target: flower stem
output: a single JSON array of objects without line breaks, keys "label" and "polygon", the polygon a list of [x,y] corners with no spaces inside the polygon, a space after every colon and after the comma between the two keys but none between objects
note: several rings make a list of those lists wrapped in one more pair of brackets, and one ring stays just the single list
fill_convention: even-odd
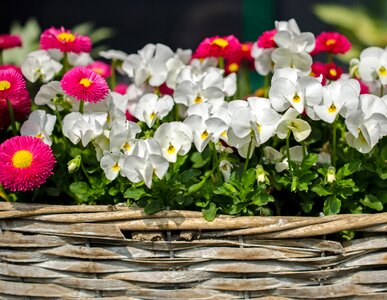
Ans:
[{"label": "flower stem", "polygon": [[218,57],[218,66],[220,69],[224,69],[224,58],[222,57]]},{"label": "flower stem", "polygon": [[336,169],[336,157],[337,139],[337,118],[336,118],[332,125],[332,164]]},{"label": "flower stem", "polygon": [[253,141],[253,137],[251,137],[251,139],[249,143],[248,148],[247,155],[244,167],[243,169],[242,178],[244,177],[248,168],[248,166],[250,158],[252,145]]},{"label": "flower stem", "polygon": [[62,129],[62,119],[58,110],[58,107],[56,103],[55,105],[55,113],[57,117],[57,119],[59,123],[60,127],[60,132]]},{"label": "flower stem", "polygon": [[291,176],[293,176],[293,172],[291,164],[290,151],[290,131],[288,135],[287,134],[286,143],[286,157],[287,155],[289,169]]},{"label": "flower stem", "polygon": [[3,65],[3,50],[0,50],[0,65]]},{"label": "flower stem", "polygon": [[84,100],[80,100],[79,111],[81,113],[85,112],[84,111]]},{"label": "flower stem", "polygon": [[13,135],[17,135],[16,123],[15,120],[14,111],[12,105],[12,103],[7,99],[8,110],[9,112],[11,122],[12,130]]},{"label": "flower stem", "polygon": [[270,85],[270,74],[269,74],[265,76],[264,79],[264,97],[267,98],[268,96],[269,89]]},{"label": "flower stem", "polygon": [[385,85],[381,84],[380,95],[380,97],[383,97],[384,95],[384,86]]},{"label": "flower stem", "polygon": [[115,68],[116,69],[117,62],[114,58],[111,63],[111,70],[110,85],[111,91],[112,89],[113,91],[116,86],[116,72]]},{"label": "flower stem", "polygon": [[69,69],[68,54],[69,53],[65,52],[63,54],[63,70],[65,74]]}]

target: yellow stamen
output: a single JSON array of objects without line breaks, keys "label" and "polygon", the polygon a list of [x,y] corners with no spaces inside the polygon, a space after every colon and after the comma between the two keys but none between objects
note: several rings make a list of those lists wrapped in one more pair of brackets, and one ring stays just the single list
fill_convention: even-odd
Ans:
[{"label": "yellow stamen", "polygon": [[261,133],[262,129],[262,126],[258,123],[257,122],[257,127],[258,133]]},{"label": "yellow stamen", "polygon": [[294,122],[293,121],[289,124],[288,128],[292,129],[291,128],[298,130],[296,129],[298,129],[298,125]]},{"label": "yellow stamen", "polygon": [[131,147],[130,144],[128,144],[127,142],[121,147],[127,151],[130,151]]},{"label": "yellow stamen", "polygon": [[11,86],[10,82],[6,80],[2,80],[1,82],[0,80],[0,89],[1,91],[8,90]]},{"label": "yellow stamen", "polygon": [[197,104],[202,103],[203,102],[203,98],[199,95],[198,94],[194,100],[194,103]]},{"label": "yellow stamen", "polygon": [[93,71],[100,75],[104,74],[103,73],[103,70],[100,68],[93,68]]},{"label": "yellow stamen", "polygon": [[152,112],[149,117],[151,121],[156,117],[156,116],[155,112]]},{"label": "yellow stamen", "polygon": [[85,87],[87,87],[92,86],[90,85],[94,82],[87,78],[82,78],[79,83]]},{"label": "yellow stamen", "polygon": [[239,69],[239,65],[236,63],[231,63],[228,67],[229,72],[237,72]]},{"label": "yellow stamen", "polygon": [[214,45],[214,44],[222,48],[224,48],[229,45],[228,41],[224,40],[226,39],[219,38],[217,38],[213,40],[211,44]]},{"label": "yellow stamen", "polygon": [[176,150],[174,146],[170,143],[168,148],[167,151],[168,154],[172,154],[175,153]]},{"label": "yellow stamen", "polygon": [[301,99],[299,95],[296,93],[293,97],[292,101],[296,103],[300,102]]},{"label": "yellow stamen", "polygon": [[31,166],[33,159],[33,155],[30,151],[26,150],[19,150],[13,155],[12,159],[12,163],[15,168],[27,168]]},{"label": "yellow stamen", "polygon": [[381,67],[380,67],[378,72],[379,74],[379,76],[386,76],[387,75],[387,71],[385,67],[383,66]]},{"label": "yellow stamen", "polygon": [[201,135],[201,139],[204,140],[210,135],[208,134],[207,130],[204,130],[202,134]]},{"label": "yellow stamen", "polygon": [[41,133],[39,133],[35,136],[38,138],[43,139],[43,134]]},{"label": "yellow stamen", "polygon": [[242,44],[241,49],[242,47],[242,51],[246,52],[249,51],[249,46],[246,44]]},{"label": "yellow stamen", "polygon": [[334,104],[333,102],[329,108],[328,107],[328,112],[331,113],[335,113],[336,111],[337,110],[335,105]]},{"label": "yellow stamen", "polygon": [[337,76],[337,71],[334,69],[330,69],[329,71],[330,75],[335,76]]},{"label": "yellow stamen", "polygon": [[112,170],[116,172],[118,172],[120,169],[120,167],[118,163],[116,163],[112,166]]},{"label": "yellow stamen", "polygon": [[221,133],[221,137],[226,138],[227,138],[227,131],[225,130]]},{"label": "yellow stamen", "polygon": [[73,42],[75,40],[75,36],[71,33],[63,32],[59,34],[56,37],[59,41],[64,42]]},{"label": "yellow stamen", "polygon": [[336,43],[336,40],[334,39],[328,39],[325,44],[327,45],[325,46],[329,46],[332,45]]}]

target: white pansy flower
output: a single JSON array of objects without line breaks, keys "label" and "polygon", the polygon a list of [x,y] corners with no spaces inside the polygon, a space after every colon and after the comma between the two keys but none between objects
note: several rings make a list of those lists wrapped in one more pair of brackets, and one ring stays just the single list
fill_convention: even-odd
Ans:
[{"label": "white pansy flower", "polygon": [[[92,63],[93,59],[91,58],[90,54],[85,52],[79,53],[68,52],[67,56],[68,62],[71,66],[87,66],[87,65]],[[47,50],[47,52],[52,58],[59,62],[59,61],[63,59],[64,55],[60,50],[56,49],[51,49]]]},{"label": "white pansy flower", "polygon": [[31,82],[36,82],[40,77],[43,82],[47,82],[53,79],[56,74],[62,69],[62,64],[61,64],[55,60],[49,55],[47,51],[43,50],[40,50],[29,53],[27,57],[21,65],[21,69],[24,76]]},{"label": "white pansy flower", "polygon": [[310,135],[311,131],[311,126],[305,121],[296,117],[300,114],[294,109],[290,107],[282,117],[278,124],[276,131],[277,136],[281,139],[286,139],[291,131],[294,137],[297,142],[300,142],[306,139]]},{"label": "white pansy flower", "polygon": [[344,117],[346,117],[353,112],[356,111],[359,104],[359,96],[360,88],[359,83],[355,80],[347,80],[345,81],[340,81],[334,82],[328,85],[323,87],[323,99],[321,103],[313,107],[313,110],[316,115],[323,120],[328,123],[333,123],[339,113]]},{"label": "white pansy flower", "polygon": [[110,121],[116,120],[117,119],[126,120],[126,113],[128,105],[129,97],[127,94],[123,95],[120,94],[115,92],[111,92],[110,95],[110,100],[108,104],[109,113]]},{"label": "white pansy flower", "polygon": [[362,51],[360,55],[360,60],[358,68],[359,74],[362,80],[370,82],[376,79],[380,80],[382,85],[387,85],[387,49],[376,47],[369,47]]},{"label": "white pansy flower", "polygon": [[98,161],[100,161],[104,154],[104,153],[109,152],[110,146],[110,142],[107,136],[106,135],[106,131],[104,131],[104,134],[99,135],[95,137],[92,141],[92,143],[96,152],[96,157]]},{"label": "white pansy flower", "polygon": [[168,95],[159,98],[156,94],[146,94],[141,97],[135,108],[134,112],[134,116],[139,120],[146,123],[150,129],[154,124],[157,119],[161,119],[168,115],[168,114],[172,109],[174,105],[173,99]]},{"label": "white pansy flower", "polygon": [[[302,161],[304,157],[304,153],[303,148],[302,146],[295,146],[289,148],[289,152],[290,160],[298,165],[301,164]],[[288,159],[286,156],[282,161],[275,164],[275,170],[279,173],[289,169],[289,166]]]},{"label": "white pansy flower", "polygon": [[322,98],[322,85],[316,78],[308,76],[298,78],[299,70],[288,68],[278,69],[274,74],[271,87],[269,91],[269,98],[274,109],[281,112],[286,110],[291,106],[295,108],[300,114],[304,111],[306,106],[312,106],[320,103]]},{"label": "white pansy flower", "polygon": [[132,54],[127,57],[124,62],[122,67],[124,71],[129,77],[133,78],[136,85],[139,86],[148,80],[149,85],[154,86],[159,86],[165,82],[167,78],[168,74],[168,69],[166,64],[168,60],[174,57],[174,53],[169,47],[162,44],[147,44],[144,48],[138,51],[138,54]]},{"label": "white pansy flower", "polygon": [[[40,105],[48,105],[51,109],[55,110],[62,111],[64,107],[62,106],[66,106],[66,108],[71,108],[76,101],[76,100],[64,94],[59,81],[51,81],[41,87],[36,95],[34,100],[35,104]],[[55,100],[59,100],[58,97],[62,98],[57,104]]]},{"label": "white pansy flower", "polygon": [[273,63],[271,58],[272,52],[273,52],[275,48],[262,48],[258,47],[257,43],[254,43],[252,47],[251,54],[251,55],[254,59],[254,65],[256,70],[260,75],[265,76],[269,74],[269,73],[273,71]]},{"label": "white pansy flower", "polygon": [[225,132],[228,128],[227,124],[219,118],[210,116],[210,112],[212,107],[209,103],[202,103],[193,105],[187,110],[188,116],[183,122],[193,131],[193,139],[196,149],[200,152],[202,152],[210,141],[217,142],[224,131]]},{"label": "white pansy flower", "polygon": [[117,152],[109,153],[111,152],[106,152],[103,156],[100,161],[100,165],[104,172],[107,179],[111,181],[115,179],[118,176],[124,165],[124,161],[125,157],[121,152]]},{"label": "white pansy flower", "polygon": [[88,143],[103,133],[103,128],[107,120],[107,113],[93,113],[87,112],[83,114],[78,112],[74,112],[65,116],[63,120],[63,133],[73,144],[77,144],[80,140],[85,148],[88,144]]},{"label": "white pansy flower", "polygon": [[141,132],[141,128],[135,123],[130,121],[126,121],[119,119],[111,122],[111,128],[109,136],[110,142],[110,151],[115,152],[122,150],[126,155],[130,155],[132,153],[137,142],[136,135]]},{"label": "white pansy flower", "polygon": [[229,180],[231,176],[231,172],[233,167],[231,163],[227,160],[221,160],[219,164],[219,169],[223,175],[224,181],[228,181]]},{"label": "white pansy flower", "polygon": [[167,159],[170,162],[174,163],[177,159],[177,155],[184,155],[188,153],[191,148],[192,142],[193,141],[192,130],[188,126],[183,123],[179,122],[173,122],[169,123],[165,123],[159,126],[154,135],[154,139],[157,140],[160,145],[163,157]]},{"label": "white pansy flower", "polygon": [[130,181],[135,183],[143,181],[148,188],[151,188],[153,173],[160,179],[162,179],[166,173],[169,167],[169,163],[162,155],[160,146],[156,140],[152,138],[145,140],[139,140],[135,147],[133,153],[125,158],[121,174],[129,179]]},{"label": "white pansy flower", "polygon": [[166,65],[168,73],[166,80],[166,84],[169,88],[174,89],[175,89],[177,81],[178,76],[181,70],[185,67],[186,67],[190,60],[192,56],[192,50],[188,49],[186,49],[188,50],[178,49],[173,57],[166,62]]},{"label": "white pansy flower", "polygon": [[31,113],[28,118],[23,124],[20,129],[21,136],[32,136],[37,137],[43,140],[43,142],[51,146],[52,142],[50,138],[55,125],[56,120],[56,116],[49,114],[42,110],[36,110]]},{"label": "white pansy flower", "polygon": [[99,52],[99,55],[104,58],[110,60],[117,60],[124,61],[127,56],[128,56],[125,52],[118,50],[110,49],[112,50],[103,51]]}]

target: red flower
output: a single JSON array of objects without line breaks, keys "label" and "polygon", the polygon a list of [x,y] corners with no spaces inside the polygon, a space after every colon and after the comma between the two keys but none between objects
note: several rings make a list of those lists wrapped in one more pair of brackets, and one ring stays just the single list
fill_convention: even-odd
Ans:
[{"label": "red flower", "polygon": [[52,27],[49,29],[45,30],[42,34],[40,38],[40,42],[41,48],[45,50],[52,49],[58,49],[62,52],[70,52],[77,53],[86,52],[90,52],[92,43],[91,44],[91,39],[87,36],[77,35],[79,34],[74,34],[70,31],[65,29],[62,27],[59,29]]},{"label": "red flower", "polygon": [[[16,120],[21,122],[29,115],[31,107],[31,103],[29,95],[27,90],[23,90],[16,96],[10,96],[8,99],[11,103]],[[10,123],[10,118],[8,106],[7,99],[0,98],[0,130],[6,128]]]},{"label": "red flower", "polygon": [[94,61],[94,62],[86,66],[103,77],[106,78],[110,77],[112,72],[111,69],[110,65],[101,61]]},{"label": "red flower", "polygon": [[258,47],[263,48],[274,48],[278,46],[274,40],[274,37],[277,32],[276,28],[272,30],[266,31],[262,33],[262,34],[258,39],[257,41]]},{"label": "red flower", "polygon": [[7,34],[4,34],[0,35],[0,49],[2,49],[2,50],[11,48],[18,47],[22,46],[22,41],[20,37],[16,35]]},{"label": "red flower", "polygon": [[322,84],[325,85],[326,83],[326,71],[325,64],[324,64],[320,62],[313,62],[313,63],[311,67],[312,70],[310,75],[317,78],[321,76],[322,74]]},{"label": "red flower", "polygon": [[159,87],[159,92],[163,95],[173,95],[174,91],[174,90],[168,87],[166,83],[164,83],[160,86]]},{"label": "red flower", "polygon": [[16,97],[22,93],[26,90],[26,84],[24,79],[22,75],[18,72],[11,68],[6,68],[8,69],[0,70],[0,98],[3,99],[8,99],[12,97]]},{"label": "red flower", "polygon": [[236,62],[230,62],[225,65],[225,70],[226,74],[235,73],[237,73],[239,71],[240,67],[240,63]]},{"label": "red flower", "polygon": [[222,37],[216,36],[209,38],[205,38],[199,45],[195,51],[193,58],[222,57],[227,60],[234,61],[239,61],[241,54],[241,45],[238,39],[232,35]]},{"label": "red flower", "polygon": [[347,38],[343,35],[337,32],[323,32],[317,36],[316,39],[315,49],[311,52],[312,55],[317,54],[322,52],[326,52],[334,54],[344,54],[351,48],[351,44]]},{"label": "red flower", "polygon": [[21,74],[22,74],[21,68],[19,66],[8,64],[0,66],[0,71],[3,70],[11,69]]},{"label": "red flower", "polygon": [[370,90],[368,86],[362,81],[357,78],[354,78],[359,82],[360,86],[360,94],[369,94],[370,92]]},{"label": "red flower", "polygon": [[326,71],[325,75],[327,79],[332,80],[334,81],[339,79],[343,73],[342,68],[333,63],[329,63],[331,64],[326,64],[325,67]]},{"label": "red flower", "polygon": [[114,92],[116,92],[122,95],[125,95],[128,87],[128,85],[124,83],[119,83],[119,85],[118,83],[114,89]]}]

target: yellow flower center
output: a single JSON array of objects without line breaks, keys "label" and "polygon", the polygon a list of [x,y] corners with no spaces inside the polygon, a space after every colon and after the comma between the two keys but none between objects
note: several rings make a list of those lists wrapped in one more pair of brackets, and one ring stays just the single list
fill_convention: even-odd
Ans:
[{"label": "yellow flower center", "polygon": [[43,139],[43,134],[41,133],[39,133],[35,136],[38,138]]},{"label": "yellow flower center", "polygon": [[300,102],[301,99],[299,95],[296,93],[293,97],[292,101],[296,103]]},{"label": "yellow flower center", "polygon": [[337,71],[334,69],[330,69],[329,71],[330,75],[335,76],[337,76]]},{"label": "yellow flower center", "polygon": [[176,150],[174,146],[170,143],[168,148],[167,151],[168,154],[172,154],[175,153]]},{"label": "yellow flower center", "polygon": [[225,130],[221,133],[221,137],[226,138],[227,138],[227,131]]},{"label": "yellow flower center", "polygon": [[127,151],[130,151],[131,147],[127,142],[123,145],[123,147],[121,147]]},{"label": "yellow flower center", "polygon": [[325,44],[327,45],[325,46],[329,46],[332,45],[336,43],[336,40],[334,39],[328,39]]},{"label": "yellow flower center", "polygon": [[8,90],[11,86],[10,82],[6,80],[2,80],[1,82],[0,80],[0,89],[1,91]]},{"label": "yellow flower center", "polygon": [[98,74],[101,75],[103,74],[103,70],[100,68],[93,68],[92,70]]},{"label": "yellow flower center", "polygon": [[226,39],[219,38],[217,38],[213,40],[211,44],[214,45],[216,45],[222,48],[224,48],[229,45],[228,41],[224,40]]},{"label": "yellow flower center", "polygon": [[262,129],[262,127],[258,122],[257,125],[257,129],[258,133],[261,133]]},{"label": "yellow flower center", "polygon": [[115,172],[118,172],[120,169],[120,167],[118,163],[116,163],[112,166],[112,170]]},{"label": "yellow flower center", "polygon": [[194,100],[194,103],[197,104],[202,103],[203,102],[203,98],[199,95],[198,94]]},{"label": "yellow flower center", "polygon": [[328,109],[328,112],[331,113],[335,113],[336,111],[337,110],[335,105],[334,104],[333,102]]},{"label": "yellow flower center", "polygon": [[241,44],[243,45],[241,47],[242,51],[246,52],[249,51],[249,46],[245,44]]},{"label": "yellow flower center", "polygon": [[33,159],[33,155],[30,151],[26,150],[19,150],[13,155],[12,159],[12,163],[14,167],[19,169],[23,168],[27,168],[30,167]]},{"label": "yellow flower center", "polygon": [[201,139],[204,140],[210,135],[208,134],[207,130],[204,130],[202,134],[201,135]]},{"label": "yellow flower center", "polygon": [[151,121],[152,120],[156,117],[156,116],[155,112],[152,112],[149,117]]},{"label": "yellow flower center", "polygon": [[78,82],[85,87],[90,87],[93,82],[94,81],[89,80],[91,79],[85,78],[83,78]]},{"label": "yellow flower center", "polygon": [[236,63],[231,63],[228,67],[229,71],[232,72],[237,72],[239,69],[239,65]]},{"label": "yellow flower center", "polygon": [[73,42],[75,40],[75,36],[71,33],[63,32],[61,33],[56,36],[59,41],[64,42]]},{"label": "yellow flower center", "polygon": [[387,75],[387,71],[385,67],[383,66],[379,68],[379,76],[386,76]]}]

